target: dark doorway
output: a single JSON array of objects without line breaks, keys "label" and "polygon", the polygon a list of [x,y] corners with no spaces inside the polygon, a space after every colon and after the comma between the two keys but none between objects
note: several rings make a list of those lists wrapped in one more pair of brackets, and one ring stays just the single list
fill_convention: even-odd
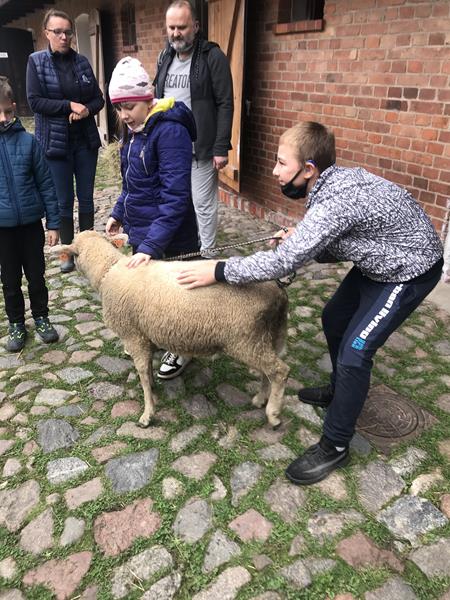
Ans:
[{"label": "dark doorway", "polygon": [[112,12],[107,10],[100,10],[100,20],[102,35],[103,61],[105,84],[105,95],[106,109],[108,121],[109,142],[120,137],[120,127],[118,127],[118,122],[115,116],[115,112],[110,103],[107,92],[112,73],[116,63],[113,46],[111,42],[114,38],[114,20]]},{"label": "dark doorway", "polygon": [[34,50],[33,41],[31,32],[21,29],[4,27],[0,27],[0,75],[7,76],[10,81],[15,94],[18,115],[23,116],[30,116],[32,113],[28,105],[26,94],[26,69],[28,57]]}]

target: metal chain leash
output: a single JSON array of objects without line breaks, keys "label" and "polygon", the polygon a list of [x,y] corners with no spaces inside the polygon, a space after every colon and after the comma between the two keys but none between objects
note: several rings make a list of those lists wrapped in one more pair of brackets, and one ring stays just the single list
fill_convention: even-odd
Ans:
[{"label": "metal chain leash", "polygon": [[[283,238],[279,236],[270,236],[252,240],[225,245],[216,247],[207,251],[209,252],[207,253],[218,254],[224,250],[226,250],[248,245],[274,240],[279,240],[280,242]],[[296,276],[296,272],[294,271],[284,278],[278,278],[275,280],[279,288],[284,288],[292,284]],[[174,257],[164,258],[165,261],[173,261],[187,259],[187,258],[202,257],[202,251],[181,254]],[[280,227],[285,233],[288,231],[288,227]]]},{"label": "metal chain leash", "polygon": [[[283,238],[276,236],[270,236],[268,237],[258,238],[258,239],[230,244],[216,247],[212,249],[208,249],[208,254],[218,254],[224,250],[226,250],[238,247],[254,244],[272,240],[282,240]],[[197,251],[199,252],[194,252],[183,254],[178,255],[174,257],[165,258],[162,260],[169,261],[173,261],[202,256],[202,251]]]}]

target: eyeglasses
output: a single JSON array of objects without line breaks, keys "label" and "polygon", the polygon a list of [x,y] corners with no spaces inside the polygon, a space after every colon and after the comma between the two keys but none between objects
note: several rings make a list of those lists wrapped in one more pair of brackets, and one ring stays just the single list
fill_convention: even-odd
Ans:
[{"label": "eyeglasses", "polygon": [[60,37],[63,35],[64,35],[68,38],[69,38],[73,37],[74,33],[73,30],[69,29],[65,30],[61,29],[45,29],[55,34],[56,36]]}]

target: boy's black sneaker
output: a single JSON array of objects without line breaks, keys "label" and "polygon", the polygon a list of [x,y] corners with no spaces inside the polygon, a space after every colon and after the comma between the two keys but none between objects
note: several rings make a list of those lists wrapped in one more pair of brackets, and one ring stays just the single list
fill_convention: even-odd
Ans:
[{"label": "boy's black sneaker", "polygon": [[292,462],[285,471],[286,477],[292,482],[297,485],[309,485],[323,480],[337,468],[347,465],[350,459],[349,451],[348,447],[339,452],[334,445],[322,435],[321,441],[307,449],[305,453]]},{"label": "boy's black sneaker", "polygon": [[59,335],[55,328],[52,326],[47,317],[40,317],[35,319],[36,331],[44,343],[52,343],[58,341]]},{"label": "boy's black sneaker", "polygon": [[328,407],[332,400],[333,399],[334,391],[330,384],[326,386],[317,387],[305,388],[298,391],[298,397],[301,402],[315,406],[324,408]]},{"label": "boy's black sneaker", "polygon": [[24,323],[11,323],[9,326],[9,337],[6,346],[6,350],[10,352],[20,352],[24,348],[27,335],[27,332]]}]

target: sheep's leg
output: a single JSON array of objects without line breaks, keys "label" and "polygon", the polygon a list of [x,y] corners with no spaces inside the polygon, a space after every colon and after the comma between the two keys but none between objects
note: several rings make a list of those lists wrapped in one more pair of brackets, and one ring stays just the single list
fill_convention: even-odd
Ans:
[{"label": "sheep's leg", "polygon": [[252,402],[253,405],[259,408],[263,407],[268,401],[270,393],[271,386],[270,381],[266,375],[263,372],[261,375],[261,384],[260,391],[253,397]]},{"label": "sheep's leg", "polygon": [[124,340],[124,347],[133,359],[135,367],[138,373],[143,391],[144,395],[144,411],[137,424],[142,427],[148,427],[151,419],[155,412],[155,404],[157,400],[151,389],[153,383],[152,360],[152,347],[148,340],[138,337],[130,339]]},{"label": "sheep's leg", "polygon": [[269,399],[266,408],[266,413],[268,421],[274,428],[279,426],[281,423],[280,415],[282,407],[285,388],[289,372],[289,366],[278,358],[277,359],[277,363],[271,376],[268,372],[267,375],[271,382],[271,389]]}]

